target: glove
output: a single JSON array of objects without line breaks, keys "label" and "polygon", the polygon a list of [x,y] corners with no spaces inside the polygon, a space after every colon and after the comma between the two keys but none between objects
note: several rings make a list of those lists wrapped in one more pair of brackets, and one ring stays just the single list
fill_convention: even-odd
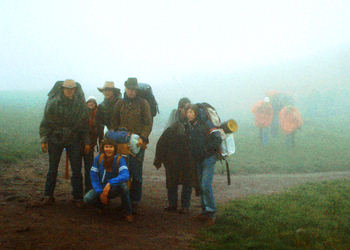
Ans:
[{"label": "glove", "polygon": [[45,142],[41,143],[41,149],[43,153],[46,153],[48,150],[47,143],[43,143]]},{"label": "glove", "polygon": [[109,201],[108,196],[110,189],[110,185],[108,182],[107,184],[103,190],[103,191],[100,195],[100,199],[103,204],[107,205]]},{"label": "glove", "polygon": [[89,154],[90,150],[90,145],[88,144],[86,144],[84,148],[84,153],[85,155]]}]

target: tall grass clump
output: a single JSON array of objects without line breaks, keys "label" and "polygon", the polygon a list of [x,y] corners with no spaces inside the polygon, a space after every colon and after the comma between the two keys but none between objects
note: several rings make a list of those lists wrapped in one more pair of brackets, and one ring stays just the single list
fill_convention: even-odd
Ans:
[{"label": "tall grass clump", "polygon": [[232,201],[220,209],[216,224],[202,231],[194,244],[200,249],[350,249],[350,180],[338,180],[319,183],[312,183],[288,190],[284,193],[259,196],[252,196],[245,199]]}]

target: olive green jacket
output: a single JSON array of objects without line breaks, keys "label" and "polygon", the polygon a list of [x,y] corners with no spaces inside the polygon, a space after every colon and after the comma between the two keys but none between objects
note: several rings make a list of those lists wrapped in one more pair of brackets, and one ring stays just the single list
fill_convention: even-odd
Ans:
[{"label": "olive green jacket", "polygon": [[148,141],[148,137],[152,130],[153,120],[151,113],[150,106],[148,102],[144,99],[137,96],[133,99],[129,99],[127,96],[122,99],[118,100],[113,110],[112,123],[112,129],[117,130],[121,128],[125,128],[132,133],[138,134],[144,141]]},{"label": "olive green jacket", "polygon": [[43,118],[40,125],[40,135],[41,141],[46,143],[49,141],[55,144],[61,144],[65,145],[73,143],[73,141],[78,139],[84,144],[90,144],[89,132],[88,109],[85,103],[85,101],[75,96],[72,100],[65,97],[61,91],[60,93],[47,101]]}]

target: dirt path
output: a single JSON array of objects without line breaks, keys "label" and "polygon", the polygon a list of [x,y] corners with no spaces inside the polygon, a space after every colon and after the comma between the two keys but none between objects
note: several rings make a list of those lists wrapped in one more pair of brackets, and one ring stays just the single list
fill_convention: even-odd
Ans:
[{"label": "dirt path", "polygon": [[[38,160],[26,161],[16,165],[0,166],[0,249],[40,249],[112,249],[190,249],[190,241],[203,225],[193,218],[200,212],[198,197],[193,196],[190,216],[163,212],[163,207],[167,204],[166,199],[165,176],[164,168],[157,171],[152,165],[153,149],[146,156],[144,171],[144,186],[143,201],[138,215],[135,216],[135,221],[132,225],[125,222],[117,215],[116,208],[120,203],[119,199],[113,200],[111,205],[102,213],[98,210],[93,208],[77,209],[70,202],[70,182],[64,179],[63,166],[61,166],[55,193],[56,205],[49,207],[36,206],[42,195],[48,162],[47,155],[42,155]],[[253,194],[278,192],[287,187],[307,182],[350,177],[350,172],[334,172],[313,174],[232,176],[232,185],[227,187],[226,176],[217,175],[214,179],[214,195],[218,204],[221,204],[228,200]]]}]

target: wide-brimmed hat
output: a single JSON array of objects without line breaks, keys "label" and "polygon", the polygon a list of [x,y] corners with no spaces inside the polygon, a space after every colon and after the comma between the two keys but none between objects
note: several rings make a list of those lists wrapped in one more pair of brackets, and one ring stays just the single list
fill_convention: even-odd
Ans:
[{"label": "wide-brimmed hat", "polygon": [[137,90],[139,88],[137,78],[128,78],[127,81],[126,80],[124,86],[129,89],[133,89]]},{"label": "wide-brimmed hat", "polygon": [[77,86],[77,85],[75,81],[71,79],[68,79],[64,81],[62,87],[63,88],[70,88],[70,89],[78,87]]},{"label": "wide-brimmed hat", "polygon": [[114,82],[112,81],[106,81],[103,87],[104,88],[97,88],[100,92],[104,92],[103,91],[108,89],[118,91],[116,92],[120,92],[120,89],[115,87]]}]

